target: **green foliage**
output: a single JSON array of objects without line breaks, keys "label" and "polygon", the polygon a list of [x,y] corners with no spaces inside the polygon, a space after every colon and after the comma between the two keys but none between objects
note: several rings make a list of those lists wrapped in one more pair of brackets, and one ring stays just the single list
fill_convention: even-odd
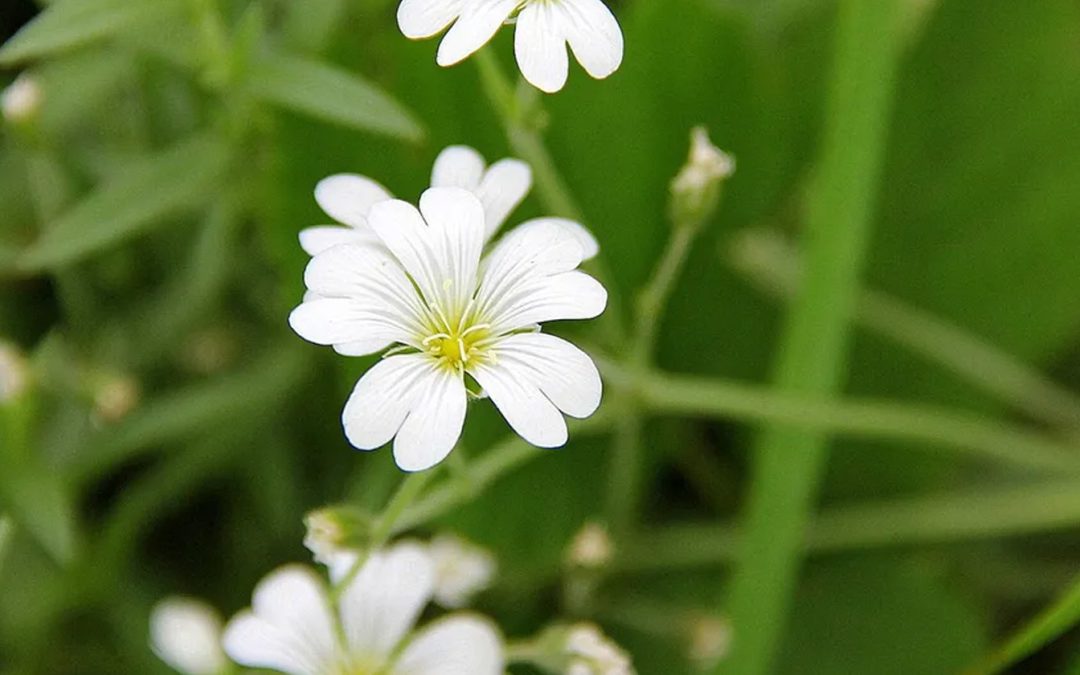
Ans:
[{"label": "green foliage", "polygon": [[[600,243],[611,296],[628,321],[555,327],[605,362],[605,415],[572,430],[567,448],[541,452],[514,441],[489,400],[472,403],[459,467],[448,461],[394,527],[421,536],[451,528],[494,550],[502,574],[478,602],[514,639],[530,635],[557,618],[593,618],[634,653],[642,675],[697,672],[687,657],[691,618],[728,614],[728,584],[740,541],[735,521],[751,482],[752,437],[761,424],[786,420],[841,437],[832,443],[822,509],[812,513],[791,612],[777,628],[778,673],[955,673],[1004,653],[1017,674],[1076,669],[1075,593],[1044,569],[1076,570],[1074,455],[1080,433],[1069,421],[1080,379],[1080,189],[1080,8],[1073,0],[904,2],[897,96],[888,131],[864,286],[911,308],[953,340],[936,354],[856,325],[842,403],[779,396],[766,384],[785,303],[761,292],[729,266],[732,244],[746,228],[765,229],[799,243],[820,178],[822,148],[844,141],[822,133],[841,113],[824,109],[837,20],[832,0],[611,0],[627,38],[625,64],[605,82],[592,81],[572,62],[569,85],[554,97],[510,90],[524,114],[517,129],[539,139]],[[311,559],[301,544],[305,512],[346,501],[378,514],[401,479],[388,451],[354,453],[340,433],[340,410],[357,377],[371,364],[304,344],[287,327],[286,314],[303,292],[299,229],[327,222],[311,197],[316,180],[338,171],[367,174],[410,201],[426,187],[434,155],[449,144],[471,144],[492,161],[517,152],[470,59],[449,69],[435,65],[436,41],[407,41],[396,29],[394,0],[54,0],[0,48],[4,83],[23,73],[41,85],[42,104],[30,123],[0,126],[0,342],[13,342],[33,363],[32,404],[0,411],[0,673],[166,673],[146,648],[146,618],[153,601],[172,592],[199,595],[229,614],[248,603],[254,582],[279,564]],[[687,131],[699,123],[738,161],[719,212],[697,238],[660,318],[656,354],[640,373],[626,367],[626,345],[644,320],[631,309],[668,240],[667,187],[686,155]],[[603,520],[613,471],[611,428],[639,429],[642,531],[616,542],[612,574],[598,574],[595,593],[575,597],[564,560],[567,545],[586,522]],[[1031,391],[1063,391],[1060,412],[1041,415],[971,375],[978,343],[998,350]],[[506,27],[488,48],[495,66],[512,73],[513,29]],[[135,383],[133,407],[112,418],[107,383]],[[509,224],[552,212],[551,199],[535,188]],[[912,329],[911,314],[893,312],[893,335]],[[1045,450],[1046,483],[1027,480]],[[695,379],[657,376],[651,366]],[[809,313],[826,315],[831,295]]]}]

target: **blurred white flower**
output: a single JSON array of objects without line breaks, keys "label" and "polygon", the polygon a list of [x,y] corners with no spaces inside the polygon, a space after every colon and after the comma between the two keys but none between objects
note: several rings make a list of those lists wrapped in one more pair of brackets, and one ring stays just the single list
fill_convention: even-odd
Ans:
[{"label": "blurred white flower", "polygon": [[221,645],[222,621],[215,610],[203,602],[191,598],[171,597],[163,600],[154,607],[150,619],[150,636],[152,649],[159,658],[175,670],[186,675],[214,675],[227,669],[228,662]]},{"label": "blurred white flower", "polygon": [[623,650],[604,635],[594,624],[580,623],[571,627],[566,637],[565,651],[571,658],[565,675],[633,675],[634,671],[630,658]]},{"label": "blurred white flower", "polygon": [[592,569],[599,568],[607,564],[611,559],[614,547],[610,535],[605,527],[595,522],[589,522],[575,536],[567,551],[567,563],[572,566]]},{"label": "blurred white flower", "polygon": [[14,347],[0,340],[0,404],[14,400],[27,388],[29,381],[28,365],[24,356]]},{"label": "blurred white flower", "polygon": [[125,417],[138,406],[141,400],[141,389],[137,381],[126,375],[110,375],[103,376],[97,385],[93,395],[93,405],[94,413],[100,421],[107,423],[116,423]]},{"label": "blurred white flower", "polygon": [[702,616],[694,619],[689,626],[689,656],[702,670],[711,669],[728,655],[732,641],[732,628],[729,620],[723,617],[709,616]]},{"label": "blurred white flower", "polygon": [[455,535],[441,534],[433,538],[429,545],[429,551],[435,567],[435,575],[434,598],[437,603],[448,608],[457,608],[465,606],[474,594],[488,587],[495,574],[496,566],[494,557],[487,551]]},{"label": "blurred white flower", "polygon": [[[502,226],[511,212],[519,205],[531,188],[532,177],[529,165],[517,159],[505,158],[487,166],[484,158],[471,146],[449,146],[441,152],[434,163],[431,178],[431,187],[460,187],[475,194],[484,207],[485,241],[490,240]],[[322,210],[341,225],[322,225],[304,229],[299,236],[301,247],[312,256],[340,243],[359,243],[378,244],[379,240],[368,225],[368,214],[374,204],[393,198],[382,185],[367,177],[353,174],[338,174],[324,179],[316,186],[315,197]],[[585,259],[591,259],[598,251],[598,245],[594,237],[582,226],[569,220],[560,220],[580,241],[585,251]]]},{"label": "blurred white flower", "polygon": [[602,0],[402,0],[398,10],[398,24],[404,36],[414,39],[433,37],[450,26],[438,49],[437,63],[442,66],[454,65],[484,46],[516,12],[515,53],[519,67],[525,79],[542,91],[553,93],[564,87],[568,72],[567,44],[583,68],[594,78],[603,79],[619,68],[623,55],[623,37],[617,20]]},{"label": "blurred white flower", "polygon": [[[293,675],[331,674],[444,675],[498,675],[503,672],[504,658],[500,634],[490,621],[473,614],[455,614],[435,621],[414,633],[413,626],[432,595],[435,575],[433,562],[422,546],[407,541],[372,555],[338,599],[336,613],[332,608],[323,580],[307,567],[297,565],[285,566],[267,576],[254,590],[252,609],[243,611],[229,622],[224,637],[225,650],[234,661],[253,668],[266,668]],[[337,569],[336,579],[344,578],[345,565]]]},{"label": "blurred white flower", "polygon": [[40,108],[43,97],[41,88],[36,79],[24,72],[0,94],[0,107],[6,120],[13,123],[23,123],[35,117]]},{"label": "blurred white flower", "polygon": [[538,332],[545,321],[594,318],[604,310],[608,293],[595,279],[577,270],[586,251],[560,219],[540,218],[522,224],[503,237],[481,261],[486,235],[483,203],[471,193],[460,188],[440,187],[424,191],[418,208],[399,200],[381,201],[371,208],[366,221],[382,245],[342,244],[323,251],[311,260],[304,275],[309,294],[290,316],[289,323],[300,336],[316,344],[332,345],[340,354],[358,356],[392,350],[359,380],[342,413],[346,436],[355,447],[370,451],[394,440],[394,458],[405,471],[425,470],[445,459],[462,432],[467,402],[466,373],[482,387],[515,431],[533,445],[556,448],[568,440],[564,414],[581,418],[593,414],[601,401],[601,381],[595,365],[586,354],[565,340]]}]

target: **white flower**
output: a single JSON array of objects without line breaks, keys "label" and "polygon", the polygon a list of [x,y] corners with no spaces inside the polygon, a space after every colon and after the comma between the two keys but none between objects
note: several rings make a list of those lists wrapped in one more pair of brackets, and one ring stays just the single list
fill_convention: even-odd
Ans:
[{"label": "white flower", "polygon": [[[485,240],[490,240],[502,226],[511,212],[519,205],[531,188],[532,177],[530,167],[520,160],[508,158],[497,161],[489,167],[482,156],[472,148],[460,145],[447,147],[436,157],[431,176],[431,187],[459,187],[474,193],[484,206]],[[316,200],[325,213],[342,225],[324,225],[303,229],[299,237],[302,248],[312,256],[340,243],[378,243],[377,237],[368,225],[368,215],[374,204],[393,198],[386,188],[368,177],[352,174],[338,174],[320,181],[315,190]],[[583,245],[586,260],[595,256],[598,251],[597,241],[583,226],[568,220],[560,220]]]},{"label": "white flower", "polygon": [[314,256],[304,275],[310,294],[290,315],[290,324],[299,335],[315,344],[332,345],[340,354],[358,356],[394,348],[359,380],[343,411],[346,438],[357,448],[371,450],[394,440],[394,460],[406,472],[427,469],[446,458],[461,434],[467,405],[466,373],[479,384],[518,434],[539,447],[558,447],[567,441],[567,427],[561,413],[580,418],[590,416],[600,404],[601,380],[592,359],[567,341],[538,331],[542,321],[594,318],[606,307],[607,291],[593,278],[576,270],[585,255],[581,244],[560,219],[542,218],[525,222],[509,233],[481,260],[486,235],[483,205],[473,194],[460,188],[427,189],[418,208],[399,200],[382,201],[371,208],[367,220],[380,245],[351,243],[335,246]]},{"label": "white flower", "polygon": [[582,622],[570,628],[565,645],[565,653],[573,657],[566,670],[567,675],[631,675],[635,672],[628,655],[608,638],[594,625]]},{"label": "white flower", "polygon": [[0,109],[3,113],[4,118],[11,122],[18,123],[32,119],[37,113],[40,108],[43,97],[41,87],[35,79],[24,73],[0,93]]},{"label": "white flower", "polygon": [[458,608],[466,605],[471,596],[487,587],[494,576],[496,568],[495,560],[489,552],[454,535],[444,534],[435,537],[429,544],[429,551],[435,566],[436,576],[435,580],[434,597],[437,603],[448,608]]},{"label": "white flower", "polygon": [[333,610],[323,580],[307,567],[292,565],[276,570],[259,583],[254,592],[252,608],[235,616],[227,626],[224,639],[225,650],[232,659],[245,666],[270,669],[293,675],[496,675],[503,673],[503,649],[497,629],[487,620],[473,614],[456,614],[434,621],[415,633],[411,629],[432,595],[435,573],[431,559],[419,544],[407,542],[373,554],[339,598],[337,612]]},{"label": "white flower", "polygon": [[567,562],[573,566],[591,569],[600,568],[607,564],[612,558],[614,546],[609,533],[605,527],[595,522],[589,522],[574,537],[567,551]]},{"label": "white flower", "polygon": [[454,65],[481,48],[516,13],[515,52],[518,64],[525,79],[548,94],[560,90],[566,82],[568,71],[567,44],[584,69],[594,78],[602,79],[613,73],[621,64],[623,53],[623,37],[616,18],[601,0],[402,0],[398,10],[399,27],[405,36],[413,39],[430,38],[450,26],[438,49],[437,63],[442,66]]},{"label": "white flower", "polygon": [[152,649],[159,658],[175,670],[186,675],[212,675],[223,672],[229,664],[221,647],[222,622],[215,610],[201,601],[188,598],[172,597],[163,600],[154,607],[150,619],[150,636]]}]

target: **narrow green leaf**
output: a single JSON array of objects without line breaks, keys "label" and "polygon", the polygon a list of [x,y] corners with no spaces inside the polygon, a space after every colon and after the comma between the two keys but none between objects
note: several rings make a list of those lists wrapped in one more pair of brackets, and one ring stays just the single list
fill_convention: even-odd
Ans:
[{"label": "narrow green leaf", "polygon": [[0,64],[7,65],[23,60],[40,57],[54,52],[72,48],[114,35],[143,20],[159,17],[181,6],[180,0],[62,0],[51,5],[7,42],[0,50]]},{"label": "narrow green leaf", "polygon": [[102,250],[161,222],[170,214],[206,202],[228,162],[229,152],[225,145],[211,138],[195,137],[136,164],[117,178],[100,187],[49,226],[40,240],[24,253],[19,263],[24,270],[32,271],[65,265]]},{"label": "narrow green leaf", "polygon": [[302,57],[273,55],[253,65],[250,84],[255,95],[266,102],[327,121],[409,140],[419,140],[423,135],[423,130],[411,114],[386,94],[357,75],[324,63]]},{"label": "narrow green leaf", "polygon": [[1003,671],[1013,664],[1036,652],[1080,622],[1080,576],[1056,600],[1022,627],[1002,645],[983,663],[967,671],[967,675],[992,675]]}]

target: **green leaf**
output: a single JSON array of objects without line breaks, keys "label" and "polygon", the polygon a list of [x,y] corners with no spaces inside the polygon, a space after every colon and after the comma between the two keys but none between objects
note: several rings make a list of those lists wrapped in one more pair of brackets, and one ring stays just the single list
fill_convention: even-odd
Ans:
[{"label": "green leaf", "polygon": [[272,55],[253,65],[250,83],[253,93],[263,101],[324,120],[360,129],[414,141],[422,138],[424,132],[412,115],[382,91],[355,74],[321,62],[300,57]]},{"label": "green leaf", "polygon": [[229,150],[222,142],[206,137],[194,137],[148,159],[138,162],[120,176],[100,187],[49,226],[40,240],[24,253],[19,263],[24,270],[32,271],[66,265],[116,244],[154,225],[164,222],[165,217],[177,211],[205,203],[209,194],[217,188],[218,181],[229,160]]},{"label": "green leaf", "polygon": [[180,0],[62,0],[51,5],[21,30],[0,49],[0,64],[7,65],[20,61],[43,56],[82,45],[114,35],[141,21],[158,17],[181,6]]}]

